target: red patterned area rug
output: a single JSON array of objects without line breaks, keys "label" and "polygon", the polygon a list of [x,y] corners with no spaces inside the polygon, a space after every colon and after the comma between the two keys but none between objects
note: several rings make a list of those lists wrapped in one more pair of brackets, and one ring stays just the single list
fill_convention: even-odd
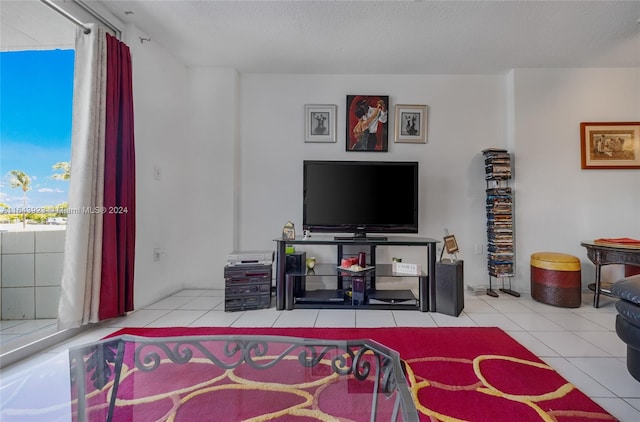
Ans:
[{"label": "red patterned area rug", "polygon": [[[263,335],[288,336],[321,339],[371,339],[399,352],[405,367],[413,398],[422,421],[568,421],[609,421],[617,420],[501,329],[494,328],[288,328],[171,327],[167,328],[124,328],[109,337],[125,334],[152,337],[211,335]],[[276,420],[294,420],[299,421],[322,420],[309,415],[290,415]],[[218,404],[202,402],[202,406],[211,406],[215,409]],[[351,420],[347,415],[333,420]],[[213,417],[198,420],[224,420]],[[252,420],[268,420],[258,417]]]}]

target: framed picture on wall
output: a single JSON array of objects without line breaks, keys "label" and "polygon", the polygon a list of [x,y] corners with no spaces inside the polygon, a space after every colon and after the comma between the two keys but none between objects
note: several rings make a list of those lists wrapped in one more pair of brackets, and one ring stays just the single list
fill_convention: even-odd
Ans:
[{"label": "framed picture on wall", "polygon": [[427,143],[427,105],[395,105],[395,143]]},{"label": "framed picture on wall", "polygon": [[346,151],[388,152],[388,112],[389,96],[347,95],[346,110]]},{"label": "framed picture on wall", "polygon": [[337,105],[321,104],[316,105],[312,104],[305,104],[305,142],[313,142],[336,143],[336,130],[337,124],[336,119]]},{"label": "framed picture on wall", "polygon": [[580,126],[581,140],[581,169],[640,169],[640,122],[582,122]]}]

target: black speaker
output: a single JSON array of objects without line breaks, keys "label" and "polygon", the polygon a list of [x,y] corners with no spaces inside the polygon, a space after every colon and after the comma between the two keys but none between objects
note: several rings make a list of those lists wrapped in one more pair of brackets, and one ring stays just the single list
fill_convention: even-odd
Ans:
[{"label": "black speaker", "polygon": [[[300,251],[286,254],[286,260],[285,273],[295,272],[298,273],[306,273],[306,251]],[[294,295],[298,296],[304,292],[306,288],[306,277],[295,277],[294,282]]]},{"label": "black speaker", "polygon": [[442,260],[436,263],[436,312],[454,316],[458,316],[462,311],[464,307],[464,292],[463,269],[463,261]]},{"label": "black speaker", "polygon": [[301,272],[305,271],[306,265],[306,251],[300,251],[298,252],[294,252],[286,254],[286,263],[285,272]]}]

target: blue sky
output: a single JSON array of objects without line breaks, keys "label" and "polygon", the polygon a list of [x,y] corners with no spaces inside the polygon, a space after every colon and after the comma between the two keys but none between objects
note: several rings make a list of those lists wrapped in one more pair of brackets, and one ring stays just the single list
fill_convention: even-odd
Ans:
[{"label": "blue sky", "polygon": [[31,190],[27,192],[28,206],[35,207],[50,205],[57,205],[67,200],[69,182],[55,180],[50,177],[54,172],[52,166],[59,161],[70,161],[71,147],[71,124],[73,92],[74,50],[52,50],[48,51],[0,52],[0,201],[12,207],[22,207],[22,189],[10,187],[8,174],[12,170],[21,170],[31,177]]}]

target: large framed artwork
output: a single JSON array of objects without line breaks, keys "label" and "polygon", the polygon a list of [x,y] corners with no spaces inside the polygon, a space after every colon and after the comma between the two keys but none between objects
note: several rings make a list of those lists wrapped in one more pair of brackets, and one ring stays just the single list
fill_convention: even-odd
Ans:
[{"label": "large framed artwork", "polygon": [[427,143],[427,105],[395,105],[395,143]]},{"label": "large framed artwork", "polygon": [[346,114],[346,151],[355,151],[388,152],[388,112],[389,96],[347,95]]},{"label": "large framed artwork", "polygon": [[336,113],[337,105],[321,104],[317,105],[313,104],[305,104],[305,142],[336,142]]},{"label": "large framed artwork", "polygon": [[640,122],[582,122],[580,126],[581,138],[581,169],[640,169]]}]

